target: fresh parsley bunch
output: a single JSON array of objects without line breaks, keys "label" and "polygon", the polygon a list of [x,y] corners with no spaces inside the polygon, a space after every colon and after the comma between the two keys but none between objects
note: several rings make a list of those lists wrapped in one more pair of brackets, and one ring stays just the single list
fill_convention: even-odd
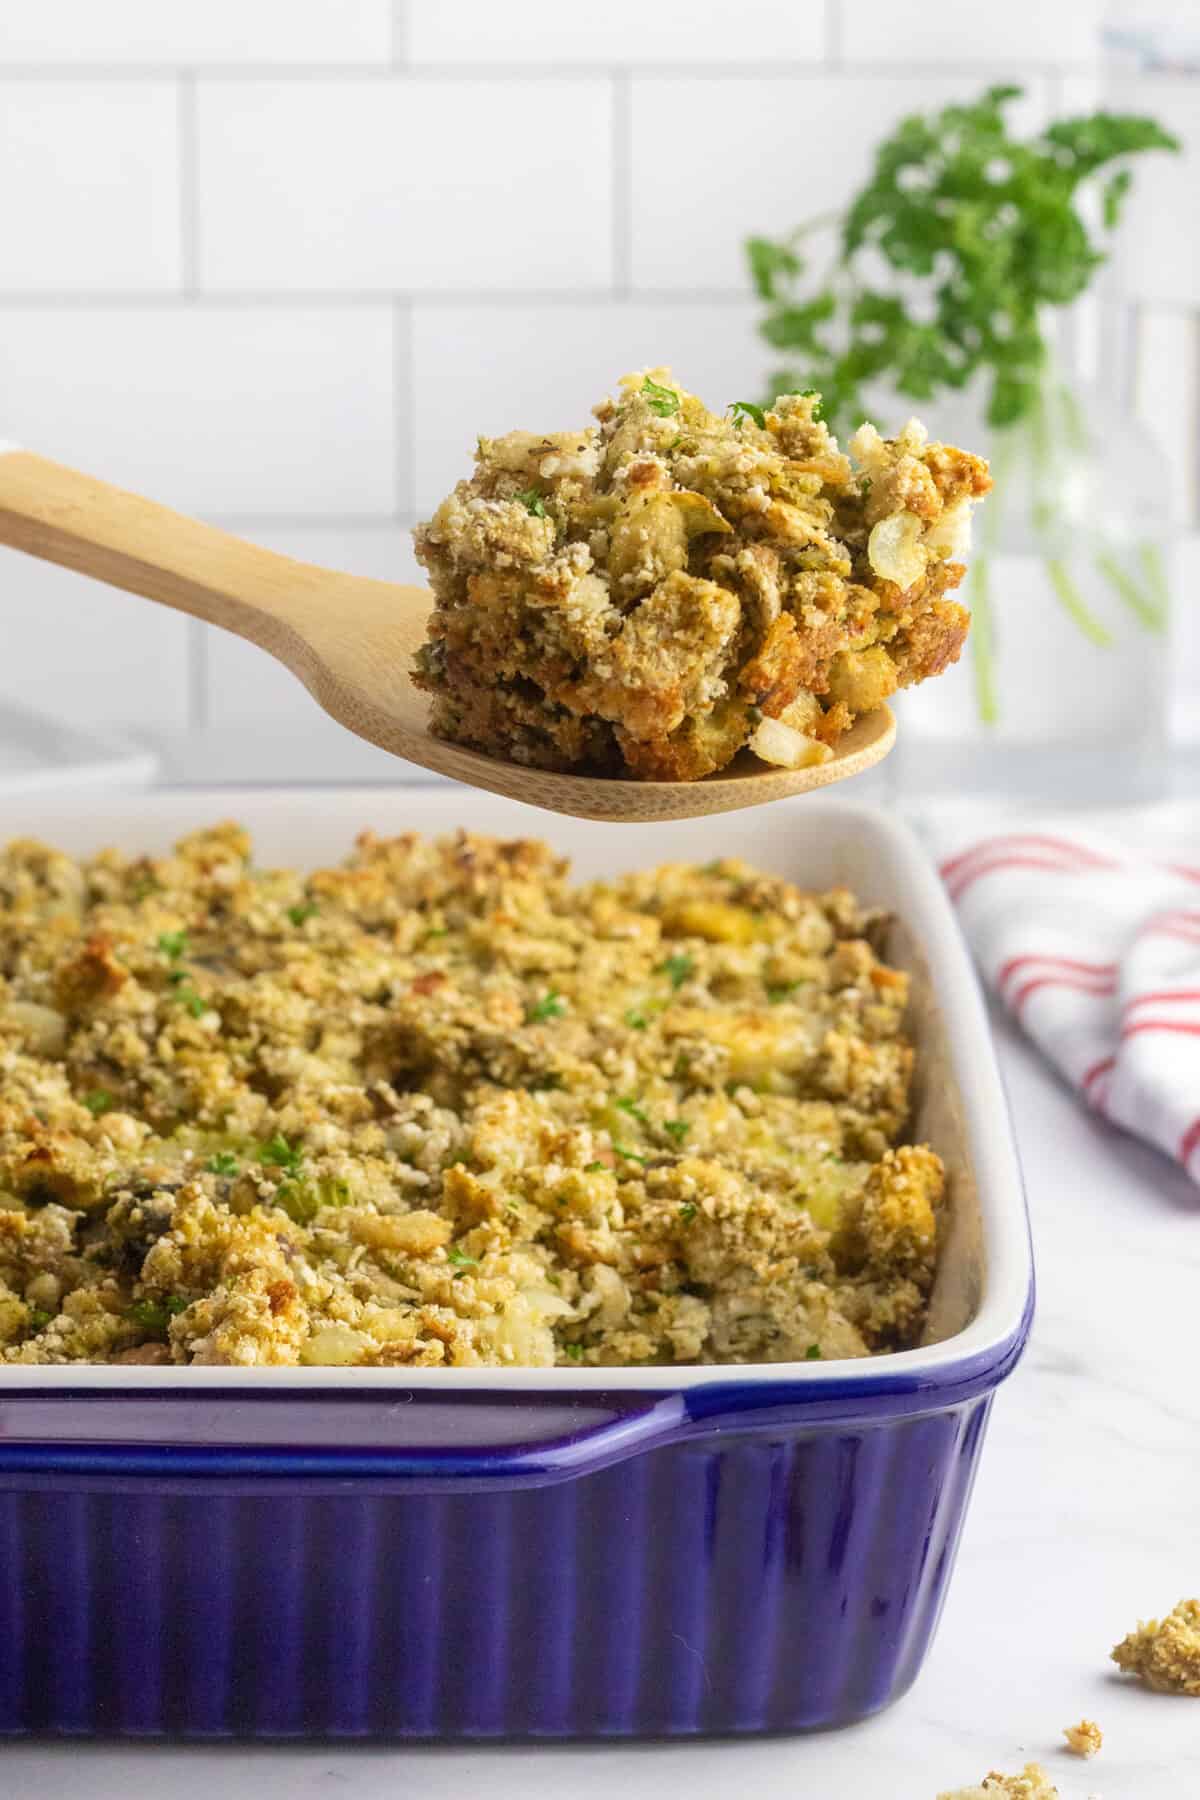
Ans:
[{"label": "fresh parsley bunch", "polygon": [[1041,322],[1046,308],[1068,305],[1084,291],[1105,256],[1077,205],[1100,171],[1109,171],[1099,190],[1102,229],[1112,232],[1133,177],[1126,158],[1151,149],[1179,150],[1178,141],[1151,119],[1105,112],[1059,121],[1030,139],[1010,134],[1004,108],[1023,93],[1017,86],[994,86],[972,104],[951,106],[932,116],[911,115],[878,147],[870,179],[841,219],[839,247],[831,268],[813,293],[799,246],[805,237],[831,220],[816,219],[781,241],[752,236],[746,246],[753,281],[768,309],[760,331],[769,344],[793,359],[771,377],[771,394],[815,386],[823,395],[825,415],[836,429],[854,428],[864,416],[862,388],[882,380],[900,393],[925,402],[944,389],[962,389],[978,374],[988,382],[987,417],[994,426],[1012,426],[1035,410],[1047,350]]}]

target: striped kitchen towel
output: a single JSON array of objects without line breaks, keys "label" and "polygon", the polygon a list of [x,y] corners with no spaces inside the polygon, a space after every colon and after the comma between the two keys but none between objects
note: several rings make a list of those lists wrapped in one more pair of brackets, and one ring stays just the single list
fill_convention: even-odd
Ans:
[{"label": "striped kitchen towel", "polygon": [[1037,1045],[1096,1112],[1172,1155],[1200,1184],[1200,814],[1177,807],[1162,810],[1166,828],[1155,831],[1152,814],[1128,815],[1119,834],[1070,821],[1004,819],[990,833],[927,823],[944,881],[986,982]]}]

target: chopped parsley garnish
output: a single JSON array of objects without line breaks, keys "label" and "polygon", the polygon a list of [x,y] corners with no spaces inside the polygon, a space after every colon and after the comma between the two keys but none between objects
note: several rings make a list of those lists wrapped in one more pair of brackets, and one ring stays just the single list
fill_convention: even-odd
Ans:
[{"label": "chopped parsley garnish", "polygon": [[697,1204],[690,1202],[684,1202],[679,1207],[680,1219],[684,1225],[690,1225],[698,1214]]},{"label": "chopped parsley garnish", "polygon": [[168,973],[168,982],[173,986],[177,986],[189,982],[190,978],[188,974],[185,970],[173,970]]},{"label": "chopped parsley garnish", "polygon": [[171,1315],[170,1303],[154,1299],[142,1299],[131,1304],[126,1310],[126,1316],[129,1321],[148,1332],[165,1335]]},{"label": "chopped parsley garnish", "polygon": [[674,989],[678,989],[693,973],[695,966],[694,959],[686,953],[671,955],[657,966],[656,972],[667,974]]},{"label": "chopped parsley garnish", "polygon": [[644,1155],[638,1153],[614,1140],[612,1146],[614,1153],[623,1158],[644,1165],[648,1162],[648,1158]]},{"label": "chopped parsley garnish", "polygon": [[294,927],[300,927],[310,918],[316,915],[320,909],[314,902],[304,902],[288,907],[287,916]]},{"label": "chopped parsley garnish", "polygon": [[823,417],[822,397],[816,388],[812,387],[800,390],[801,397],[808,397],[814,399],[814,404],[812,408],[812,418],[814,422],[820,422]]},{"label": "chopped parsley garnish", "polygon": [[533,517],[546,518],[546,510],[543,498],[536,488],[531,488],[513,496]]},{"label": "chopped parsley garnish", "polygon": [[565,1003],[556,990],[550,989],[543,997],[526,1010],[526,1023],[543,1022],[550,1019],[563,1017],[566,1009]]},{"label": "chopped parsley garnish", "polygon": [[193,988],[186,988],[180,987],[177,992],[177,998],[193,1018],[200,1019],[209,1009],[208,1004],[200,994]]},{"label": "chopped parsley garnish", "polygon": [[599,1160],[595,1160],[584,1166],[584,1173],[605,1172],[607,1168],[606,1164]]},{"label": "chopped parsley garnish", "polygon": [[805,1353],[805,1360],[811,1361],[822,1360],[822,1353],[819,1344],[814,1343],[809,1345]]},{"label": "chopped parsley garnish", "polygon": [[563,1346],[564,1354],[573,1360],[580,1361],[584,1358],[585,1350],[583,1344],[568,1344]]},{"label": "chopped parsley garnish", "polygon": [[171,960],[177,960],[188,953],[188,935],[185,929],[161,934],[157,941],[157,948]]},{"label": "chopped parsley garnish", "polygon": [[682,1142],[690,1130],[690,1121],[677,1118],[663,1121],[663,1129],[677,1142]]},{"label": "chopped parsley garnish", "polygon": [[36,1307],[30,1307],[28,1315],[28,1329],[33,1332],[41,1332],[50,1321],[52,1314],[44,1309]]},{"label": "chopped parsley garnish", "polygon": [[442,927],[437,928],[431,928],[426,931],[424,935],[423,941],[427,942],[445,937],[449,935],[448,928]]},{"label": "chopped parsley garnish", "polygon": [[767,987],[767,996],[769,1004],[774,1005],[780,1004],[790,998],[800,984],[795,982],[778,985],[771,985]]},{"label": "chopped parsley garnish", "polygon": [[615,1100],[615,1106],[641,1124],[648,1127],[652,1124],[648,1116],[633,1097],[622,1097]]},{"label": "chopped parsley garnish", "polygon": [[729,410],[733,416],[734,422],[740,424],[743,418],[750,418],[761,429],[765,429],[765,409],[757,404],[740,401],[731,403]]},{"label": "chopped parsley garnish", "polygon": [[94,1116],[99,1116],[111,1110],[115,1104],[112,1094],[103,1089],[97,1089],[83,1097],[82,1103]]},{"label": "chopped parsley garnish", "polygon": [[472,1257],[455,1245],[451,1245],[447,1252],[447,1260],[452,1264],[461,1269],[478,1266],[478,1259]]},{"label": "chopped parsley garnish", "polygon": [[235,1176],[239,1171],[239,1164],[237,1159],[231,1152],[217,1152],[209,1158],[205,1166],[208,1172],[223,1176]]},{"label": "chopped parsley garnish", "polygon": [[165,1311],[172,1316],[177,1316],[186,1310],[189,1304],[188,1300],[181,1296],[169,1296],[164,1303]]},{"label": "chopped parsley garnish", "polygon": [[653,413],[660,417],[676,416],[680,410],[680,397],[673,389],[656,383],[648,377],[643,380],[641,391]]},{"label": "chopped parsley garnish", "polygon": [[665,448],[666,453],[670,454],[683,442],[683,438],[682,434],[678,434]]},{"label": "chopped parsley garnish", "polygon": [[624,1023],[633,1030],[645,1030],[648,1026],[648,1021],[644,1014],[635,1008],[630,1008],[624,1015]]},{"label": "chopped parsley garnish", "polygon": [[292,1146],[282,1134],[277,1133],[258,1147],[258,1160],[263,1166],[280,1168],[291,1174],[298,1174],[303,1166],[304,1152],[302,1145]]}]

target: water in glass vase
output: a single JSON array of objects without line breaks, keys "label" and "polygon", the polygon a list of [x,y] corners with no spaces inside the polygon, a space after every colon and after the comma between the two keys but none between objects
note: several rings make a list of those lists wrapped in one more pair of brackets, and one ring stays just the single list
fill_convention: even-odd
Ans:
[{"label": "water in glass vase", "polygon": [[1050,807],[1128,803],[1160,793],[1165,779],[1168,676],[1167,626],[1171,547],[1165,460],[1139,424],[1093,393],[1083,402],[1058,385],[1034,420],[1001,436],[992,457],[996,489],[983,508],[968,577],[960,594],[973,613],[970,642],[959,667],[901,700],[894,776],[907,792],[1009,797]]}]

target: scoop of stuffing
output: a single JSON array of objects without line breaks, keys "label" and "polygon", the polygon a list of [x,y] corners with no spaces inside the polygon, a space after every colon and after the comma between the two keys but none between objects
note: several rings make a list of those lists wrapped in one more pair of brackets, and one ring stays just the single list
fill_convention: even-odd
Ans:
[{"label": "scoop of stuffing", "polygon": [[1063,1733],[1068,1748],[1072,1753],[1088,1760],[1096,1755],[1102,1747],[1104,1737],[1098,1723],[1083,1717],[1077,1724],[1065,1728]]},{"label": "scoop of stuffing", "polygon": [[429,572],[435,604],[413,679],[433,695],[432,726],[439,735],[525,765],[663,780],[694,780],[723,767],[746,745],[763,760],[794,768],[821,761],[857,717],[956,661],[967,633],[968,613],[947,596],[963,577],[971,507],[992,485],[982,459],[928,440],[915,420],[891,440],[864,424],[844,454],[821,419],[817,395],[783,394],[768,409],[740,406],[715,416],[660,368],[624,377],[620,395],[596,407],[597,428],[546,434],[517,431],[478,443],[475,470],[415,533],[417,556]]},{"label": "scoop of stuffing", "polygon": [[1057,1800],[1058,1791],[1040,1765],[1029,1762],[1020,1774],[1007,1776],[995,1771],[990,1772],[979,1785],[941,1793],[936,1800]]},{"label": "scoop of stuffing", "polygon": [[1200,1599],[1181,1600],[1167,1617],[1139,1623],[1137,1630],[1127,1635],[1111,1652],[1112,1660],[1125,1672],[1135,1675],[1155,1691],[1200,1697]]}]

